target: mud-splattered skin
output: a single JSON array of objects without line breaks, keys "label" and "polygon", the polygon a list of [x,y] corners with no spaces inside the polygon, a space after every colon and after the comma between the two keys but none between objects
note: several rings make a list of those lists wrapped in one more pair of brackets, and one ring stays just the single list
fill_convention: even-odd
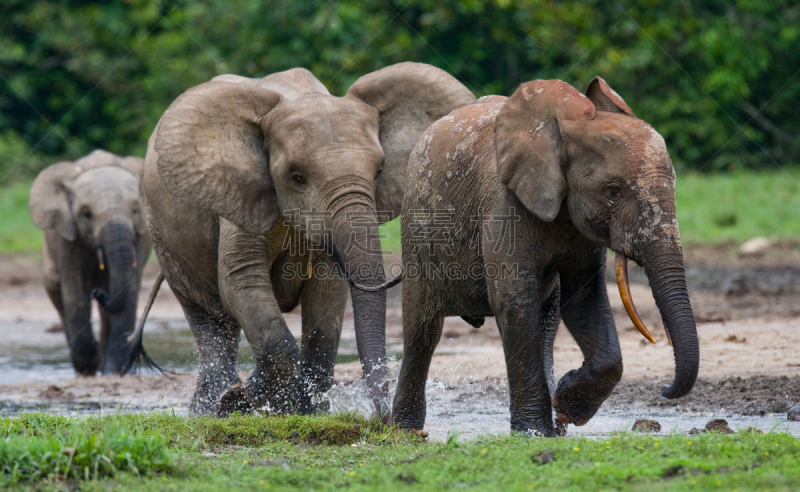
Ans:
[{"label": "mud-splattered skin", "polygon": [[[562,81],[535,81],[524,84],[509,98],[491,96],[449,114],[426,130],[411,155],[402,222],[404,278],[403,282],[404,354],[393,410],[394,423],[407,428],[422,429],[425,419],[425,383],[430,362],[446,316],[462,316],[475,327],[487,316],[495,316],[502,336],[509,379],[511,430],[553,435],[552,406],[560,423],[582,425],[591,418],[622,376],[622,359],[603,277],[607,246],[646,267],[658,306],[675,345],[676,380],[663,394],[672,398],[687,394],[696,379],[699,358],[696,331],[683,277],[683,267],[674,201],[674,172],[662,138],[647,124],[634,117],[625,103],[598,77],[587,89],[588,98]],[[586,358],[582,367],[563,375],[553,395],[547,382],[558,311]],[[423,221],[436,213],[451,224],[449,242],[425,232],[425,226],[441,234],[441,223]],[[430,266],[445,263],[444,271],[477,271],[483,275],[427,275]]]},{"label": "mud-splattered skin", "polygon": [[[398,215],[404,190],[407,158],[419,135],[436,119],[475,100],[470,91],[444,71],[422,64],[402,63],[358,78],[344,97],[333,97],[309,71],[298,68],[254,80],[227,74],[188,90],[168,108],[150,139],[145,166],[144,185],[149,228],[164,276],[180,301],[196,339],[200,355],[200,372],[190,411],[195,414],[218,414],[264,406],[276,412],[314,412],[312,397],[330,388],[348,288],[343,276],[366,286],[383,281],[384,273],[377,225]],[[389,406],[385,375],[385,293],[351,288],[357,348],[376,412],[388,419]],[[240,331],[244,331],[256,357],[256,367],[243,388],[236,370],[236,354]],[[302,340],[298,347],[281,314],[293,309],[302,304]]]}]

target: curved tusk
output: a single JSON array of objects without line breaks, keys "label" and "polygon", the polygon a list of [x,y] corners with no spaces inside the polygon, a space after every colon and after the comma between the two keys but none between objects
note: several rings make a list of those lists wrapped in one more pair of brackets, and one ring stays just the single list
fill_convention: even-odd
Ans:
[{"label": "curved tusk", "polygon": [[309,256],[307,265],[307,269],[308,279],[311,279],[313,274],[313,268],[314,252],[313,250],[309,250]]},{"label": "curved tusk", "polygon": [[96,253],[97,251],[97,256],[100,270],[103,271],[105,270],[104,259],[103,255],[102,248],[97,248]]},{"label": "curved tusk", "polygon": [[645,326],[638,313],[633,302],[629,286],[627,268],[627,258],[622,254],[617,251],[615,260],[616,272],[616,280],[619,288],[620,296],[626,311],[635,326],[645,338],[652,343],[657,342]]},{"label": "curved tusk", "polygon": [[398,284],[402,279],[402,273],[396,276],[377,286],[373,287],[363,286],[356,283],[352,280],[348,278],[348,280],[352,286],[360,290],[368,292],[378,292],[392,287]]}]

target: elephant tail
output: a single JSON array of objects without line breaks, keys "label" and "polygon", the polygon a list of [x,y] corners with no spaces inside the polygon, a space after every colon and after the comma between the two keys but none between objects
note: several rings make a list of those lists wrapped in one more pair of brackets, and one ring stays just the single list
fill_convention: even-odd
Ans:
[{"label": "elephant tail", "polygon": [[143,365],[149,368],[154,368],[164,374],[163,369],[155,363],[145,350],[143,344],[143,327],[164,279],[164,275],[161,270],[157,277],[139,322],[135,330],[127,339],[129,351],[121,368],[121,376],[129,372],[136,372]]}]

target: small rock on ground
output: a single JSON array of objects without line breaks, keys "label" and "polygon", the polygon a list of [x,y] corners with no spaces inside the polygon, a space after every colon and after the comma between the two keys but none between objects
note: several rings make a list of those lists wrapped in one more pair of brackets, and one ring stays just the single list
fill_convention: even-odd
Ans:
[{"label": "small rock on ground", "polygon": [[771,241],[764,237],[754,237],[741,245],[740,250],[741,254],[746,255],[751,255],[763,253],[765,251],[771,246]]},{"label": "small rock on ground", "polygon": [[735,432],[728,426],[728,422],[724,419],[713,419],[706,424],[705,429],[706,431],[723,433],[728,434],[732,434]]},{"label": "small rock on ground", "polygon": [[800,405],[797,405],[792,407],[788,410],[787,415],[788,420],[793,421],[800,421]]},{"label": "small rock on ground", "polygon": [[654,432],[656,433],[661,431],[661,427],[660,423],[654,420],[644,419],[638,419],[633,423],[632,431],[643,432],[648,432],[646,433]]},{"label": "small rock on ground", "polygon": [[544,465],[549,463],[555,460],[552,449],[548,448],[546,450],[536,453],[531,456],[531,461],[536,464]]}]

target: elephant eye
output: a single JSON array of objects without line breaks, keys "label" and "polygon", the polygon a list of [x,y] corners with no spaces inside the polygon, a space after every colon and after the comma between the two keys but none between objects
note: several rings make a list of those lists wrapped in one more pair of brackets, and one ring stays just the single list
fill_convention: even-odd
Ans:
[{"label": "elephant eye", "polygon": [[612,199],[615,199],[620,197],[621,193],[621,189],[617,186],[609,186],[607,190],[607,196]]},{"label": "elephant eye", "polygon": [[298,185],[302,185],[306,184],[306,179],[299,173],[293,173],[291,176],[292,181],[296,184]]},{"label": "elephant eye", "polygon": [[81,210],[80,214],[83,219],[87,220],[91,220],[93,216],[91,210],[85,208]]}]

